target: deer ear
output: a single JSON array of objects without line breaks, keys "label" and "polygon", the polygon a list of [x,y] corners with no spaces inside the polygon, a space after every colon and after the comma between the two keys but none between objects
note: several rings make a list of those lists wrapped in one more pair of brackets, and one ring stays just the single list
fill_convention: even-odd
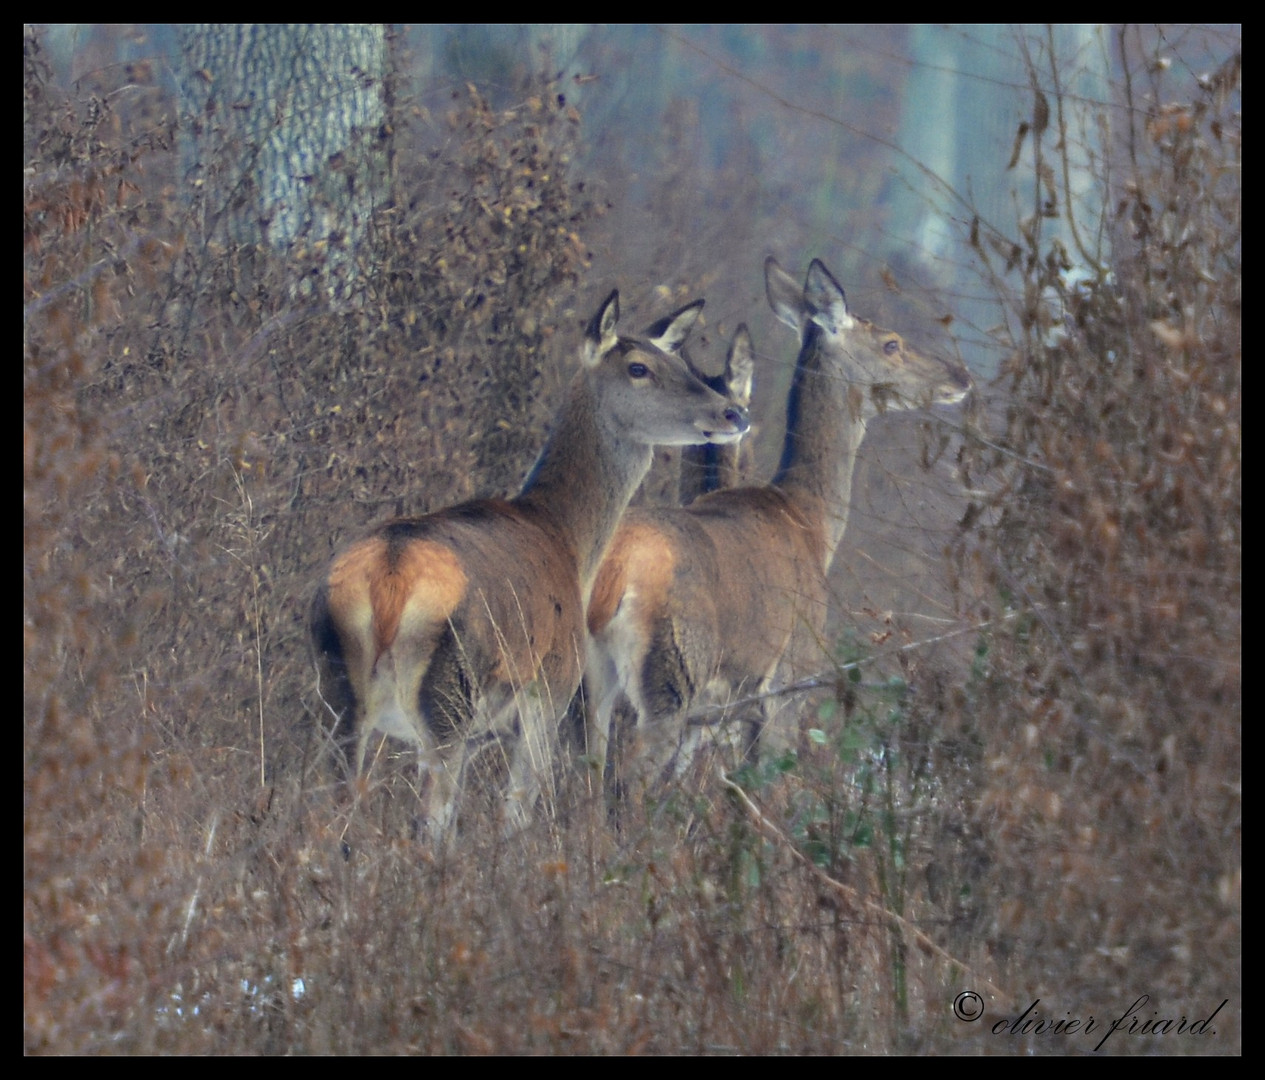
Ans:
[{"label": "deer ear", "polygon": [[804,298],[811,320],[828,333],[837,334],[851,330],[855,324],[847,309],[844,291],[820,260],[814,259],[809,269],[804,289]]},{"label": "deer ear", "polygon": [[702,298],[655,322],[646,332],[646,337],[663,352],[675,353],[683,344],[696,322],[705,302]]},{"label": "deer ear", "polygon": [[616,329],[619,317],[619,306],[618,291],[615,290],[608,296],[590,322],[586,330],[581,355],[582,364],[587,368],[595,367],[606,354],[614,347],[618,340]]},{"label": "deer ear", "polygon": [[749,407],[753,384],[754,361],[753,346],[748,328],[745,323],[739,326],[732,341],[726,362],[725,379],[731,399],[743,408]]},{"label": "deer ear", "polygon": [[801,335],[804,329],[806,315],[803,292],[798,283],[783,270],[771,255],[765,263],[766,293],[771,307],[780,320]]}]

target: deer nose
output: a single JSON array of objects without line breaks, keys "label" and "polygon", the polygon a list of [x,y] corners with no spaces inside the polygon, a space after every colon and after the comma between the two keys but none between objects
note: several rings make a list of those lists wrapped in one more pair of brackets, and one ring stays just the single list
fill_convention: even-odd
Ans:
[{"label": "deer nose", "polygon": [[746,409],[736,405],[728,405],[724,411],[723,418],[726,423],[731,426],[731,430],[720,430],[710,429],[700,423],[696,426],[704,439],[709,443],[725,444],[737,441],[751,428]]},{"label": "deer nose", "polygon": [[945,404],[957,404],[966,398],[974,389],[974,381],[968,369],[962,364],[940,359],[946,371],[946,384],[937,399],[938,403]]}]

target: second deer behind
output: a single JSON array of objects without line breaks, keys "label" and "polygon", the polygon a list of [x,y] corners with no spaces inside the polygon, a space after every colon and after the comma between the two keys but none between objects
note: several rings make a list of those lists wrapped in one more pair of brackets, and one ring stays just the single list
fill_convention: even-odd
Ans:
[{"label": "second deer behind", "polygon": [[[767,297],[776,315],[795,331],[800,347],[788,404],[788,424],[780,466],[770,484],[717,490],[680,509],[638,509],[627,514],[596,579],[589,613],[590,753],[605,760],[615,705],[622,693],[635,713],[634,766],[643,784],[656,782],[687,740],[690,711],[698,702],[725,702],[775,689],[781,665],[797,633],[818,642],[825,627],[828,570],[846,529],[856,457],[869,419],[883,411],[961,402],[972,385],[965,367],[918,354],[897,334],[852,315],[843,290],[820,261],[813,260],[802,288],[770,257],[765,267]],[[745,740],[750,748],[767,719],[761,700]]]}]

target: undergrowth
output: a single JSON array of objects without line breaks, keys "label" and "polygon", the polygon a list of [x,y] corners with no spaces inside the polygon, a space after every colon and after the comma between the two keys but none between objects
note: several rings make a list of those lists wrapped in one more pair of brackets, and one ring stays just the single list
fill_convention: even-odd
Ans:
[{"label": "undergrowth", "polygon": [[[841,625],[806,691],[784,695],[804,737],[744,768],[712,760],[613,828],[600,789],[582,769],[531,829],[502,841],[473,813],[457,844],[439,854],[417,839],[406,763],[353,815],[313,685],[304,620],[315,580],[337,546],[373,521],[516,488],[543,440],[592,289],[587,238],[599,213],[574,165],[586,130],[562,83],[535,78],[496,108],[476,86],[456,88],[443,108],[423,108],[396,87],[387,120],[398,167],[335,296],[294,287],[328,256],[317,241],[287,251],[230,238],[216,224],[234,192],[188,180],[188,130],[166,91],[142,69],[106,69],[68,90],[53,83],[37,32],[24,35],[24,1051],[48,1053],[771,1053],[1067,1051],[1093,1042],[1009,1042],[990,1033],[1039,998],[1045,1016],[1117,1015],[1146,993],[1146,1014],[1204,1016],[1226,998],[1215,1039],[1114,1035],[1112,1052],[1233,1052],[1241,1040],[1241,56],[1196,81],[1159,63],[1159,45],[1138,31],[1117,32],[1122,76],[1111,148],[1101,163],[1101,243],[1070,253],[1032,224],[1061,213],[1058,116],[1087,104],[1060,97],[1055,72],[1032,70],[1049,109],[1031,206],[1014,222],[964,222],[962,245],[1008,313],[995,335],[1008,358],[957,464],[969,490],[941,572],[960,649],[931,660],[912,619],[889,611],[881,634]],[[982,995],[984,1019],[963,1024],[949,1008],[963,989]]]}]

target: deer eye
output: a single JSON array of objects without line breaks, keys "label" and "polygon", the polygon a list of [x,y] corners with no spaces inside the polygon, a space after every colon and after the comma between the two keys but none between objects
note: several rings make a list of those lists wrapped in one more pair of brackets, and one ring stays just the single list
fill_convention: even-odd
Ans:
[{"label": "deer eye", "polygon": [[883,344],[884,352],[888,355],[892,355],[900,351],[900,341],[896,339],[890,339]]},{"label": "deer eye", "polygon": [[631,378],[639,380],[646,378],[649,374],[649,369],[645,364],[638,362],[629,363],[628,372]]}]

